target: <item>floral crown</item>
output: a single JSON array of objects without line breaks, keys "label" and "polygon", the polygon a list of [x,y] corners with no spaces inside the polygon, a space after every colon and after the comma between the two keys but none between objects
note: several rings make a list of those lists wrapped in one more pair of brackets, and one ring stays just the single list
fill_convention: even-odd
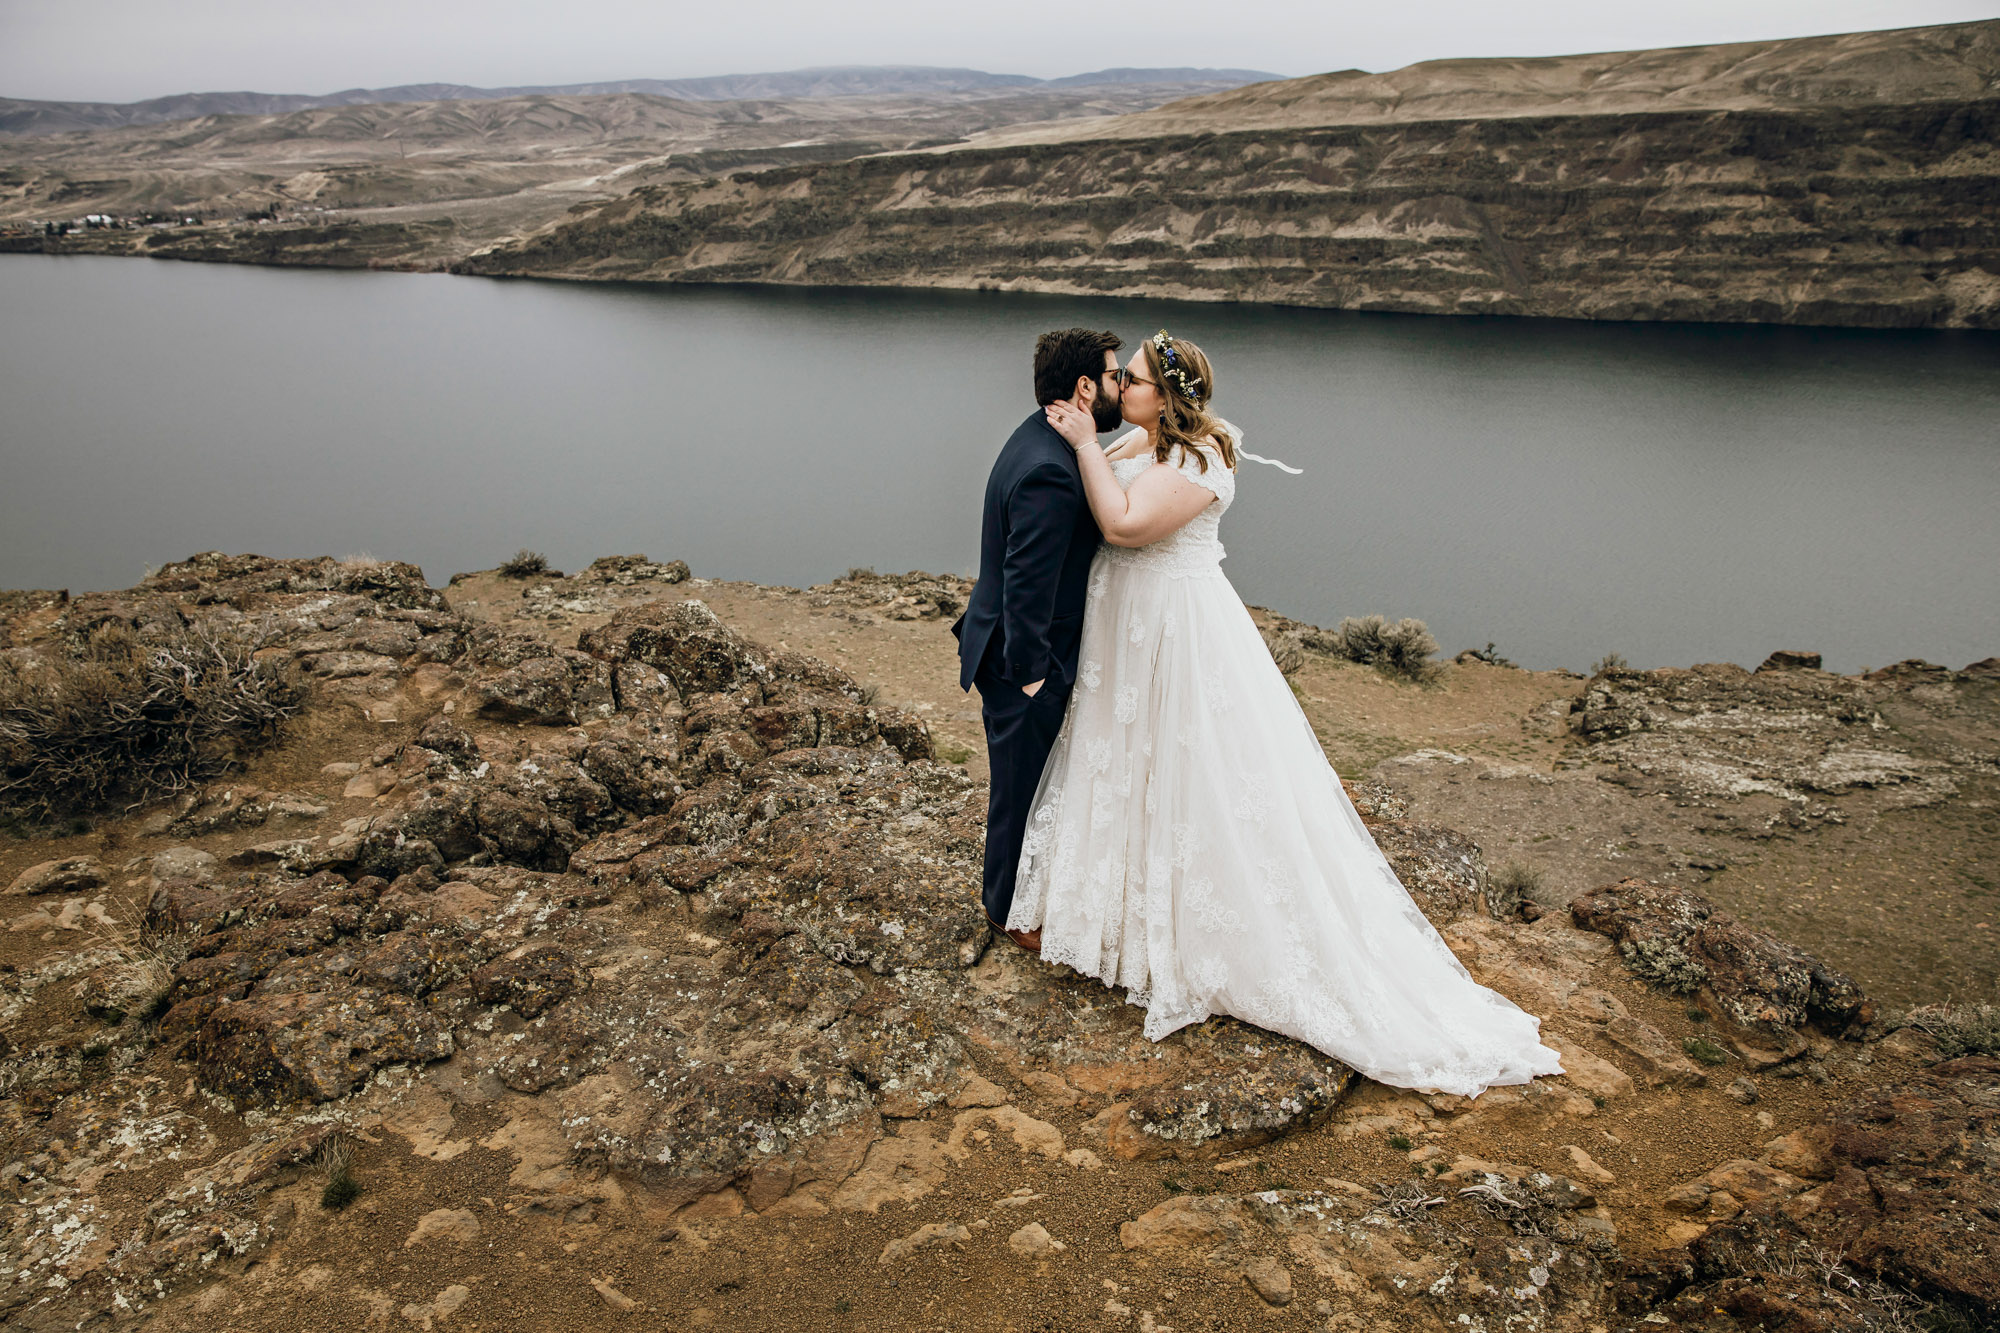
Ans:
[{"label": "floral crown", "polygon": [[1164,375],[1172,377],[1184,396],[1197,403],[1201,402],[1203,382],[1199,376],[1191,374],[1183,364],[1174,347],[1171,337],[1166,330],[1160,329],[1150,341],[1157,354]]}]

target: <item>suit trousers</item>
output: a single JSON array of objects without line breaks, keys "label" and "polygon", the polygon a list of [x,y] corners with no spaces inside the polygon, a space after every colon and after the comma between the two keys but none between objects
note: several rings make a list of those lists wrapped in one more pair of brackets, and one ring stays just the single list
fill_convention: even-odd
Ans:
[{"label": "suit trousers", "polygon": [[981,695],[990,773],[989,802],[984,856],[983,901],[987,916],[1004,927],[1014,894],[1014,883],[1031,803],[1064,718],[1070,686],[1053,672],[1034,696],[1025,695],[1018,685],[1000,681],[983,668],[973,680]]}]

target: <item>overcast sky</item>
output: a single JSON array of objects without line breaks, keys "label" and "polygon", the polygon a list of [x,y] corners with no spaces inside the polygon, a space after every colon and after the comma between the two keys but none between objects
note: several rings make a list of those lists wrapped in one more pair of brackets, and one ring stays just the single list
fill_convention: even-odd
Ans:
[{"label": "overcast sky", "polygon": [[1261,69],[1292,75],[1355,67],[1379,71],[1438,57],[1560,54],[1760,39],[1964,21],[2000,15],[1994,0],[1670,0],[1648,5],[1609,0],[1532,0],[1526,5],[1477,0],[1385,0],[1367,5],[1305,0],[1168,0],[1080,5],[1073,0],[1007,0],[1001,3],[840,3],[770,0],[691,4],[681,0],[194,0],[0,0],[0,97],[124,102],[181,92],[235,90],[321,94],[344,89],[436,81],[495,86],[717,75],[838,64],[929,64],[1051,77],[1111,66],[1217,66]]}]

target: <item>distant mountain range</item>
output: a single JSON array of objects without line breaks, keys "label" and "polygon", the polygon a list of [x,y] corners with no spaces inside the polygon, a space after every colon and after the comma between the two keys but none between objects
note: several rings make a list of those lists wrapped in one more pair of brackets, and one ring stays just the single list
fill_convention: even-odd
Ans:
[{"label": "distant mountain range", "polygon": [[681,80],[644,79],[567,85],[484,88],[442,83],[348,90],[322,95],[227,92],[188,93],[130,103],[70,102],[0,98],[0,134],[47,134],[155,123],[215,115],[274,115],[312,109],[366,104],[499,99],[532,95],[598,95],[635,93],[697,101],[813,99],[852,96],[947,95],[1025,90],[1147,85],[1217,91],[1285,77],[1265,71],[1208,68],[1106,69],[1049,80],[963,69],[911,66],[832,66],[785,72],[745,74]]}]

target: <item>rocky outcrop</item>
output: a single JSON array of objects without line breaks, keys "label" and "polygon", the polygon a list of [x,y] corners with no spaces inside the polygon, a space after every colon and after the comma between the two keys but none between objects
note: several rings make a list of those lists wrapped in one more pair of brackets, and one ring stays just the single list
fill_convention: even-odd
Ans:
[{"label": "rocky outcrop", "polygon": [[[53,651],[80,626],[219,617],[254,628],[268,660],[300,666],[317,709],[365,736],[363,759],[327,764],[317,788],[296,773],[209,785],[130,823],[135,858],[40,857],[26,881],[62,889],[12,900],[57,948],[0,978],[0,1092],[10,1118],[0,1225],[17,1280],[0,1286],[0,1316],[31,1329],[163,1307],[184,1285],[270,1263],[350,1131],[369,1153],[371,1190],[417,1157],[442,1164],[478,1145],[516,1160],[449,1208],[426,1196],[386,1242],[433,1257],[540,1226],[698,1247],[717,1218],[877,1228],[858,1261],[890,1282],[963,1259],[1050,1269],[1103,1258],[1084,1213],[1117,1224],[1121,1251],[1177,1279],[1185,1327],[1197,1292],[1339,1328],[1520,1326],[1581,1331],[1710,1310],[1803,1311],[1831,1322],[1860,1289],[1882,1309],[1921,1298],[1989,1315],[1994,1061],[1945,1063],[1764,1143],[1697,1158],[1642,1210],[1667,1230],[1663,1257],[1619,1240],[1641,1151],[1619,1117],[1703,1100],[1742,1120],[1693,1053],[1712,1034],[1752,1068],[1846,1079],[1867,1066],[1867,1001],[1812,959],[1673,889],[1619,883],[1530,923],[1493,916],[1481,849],[1452,829],[1412,822],[1392,791],[1360,784],[1354,798],[1399,874],[1472,974],[1540,1017],[1566,1072],[1471,1099],[1383,1089],[1315,1050],[1225,1018],[1145,1041],[1140,1010],[1106,987],[995,940],[977,904],[985,792],[962,768],[933,761],[927,727],[820,660],[752,642],[661,576],[607,564],[650,587],[589,626],[573,649],[429,607],[402,568],[215,558],[173,585],[22,609],[14,651]],[[1236,1175],[1300,1146],[1258,1147],[1317,1127],[1371,1182]],[[911,575],[841,579],[822,594],[853,608],[948,604],[955,584]],[[1619,945],[1700,976],[1693,1004],[1629,988]],[[471,1278],[384,1309],[436,1322],[476,1297]],[[1886,696],[1989,686],[1905,668],[1873,683]],[[585,1300],[638,1309],[638,1266],[591,1279]],[[1106,1217],[1098,1206],[1141,1180],[1175,1193]],[[1016,1169],[1014,1193],[978,1205],[960,1186]],[[1145,1326],[1137,1297],[1115,1282],[1104,1313]],[[1466,1144],[1515,1145],[1536,1167],[1468,1155]],[[354,675],[305,668],[344,653],[371,659]],[[533,717],[491,707],[528,696],[505,682],[537,682]],[[1118,1173],[1114,1192],[1064,1190],[1090,1172]],[[412,714],[385,734],[370,720],[391,704]],[[1795,1280],[1813,1264],[1839,1281],[1808,1291]],[[1756,1102],[1757,1083],[1737,1077],[1727,1096]]]},{"label": "rocky outcrop", "polygon": [[[1730,805],[1752,796],[1773,797],[1783,806],[1765,822],[1771,831],[1845,820],[1852,811],[1932,805],[1956,793],[1966,774],[1991,774],[2000,763],[2000,734],[1976,721],[1961,695],[1991,688],[1976,671],[1955,672],[1926,663],[1906,663],[1861,677],[1839,676],[1808,664],[1816,655],[1779,653],[1751,672],[1729,663],[1652,670],[1608,669],[1591,678],[1570,708],[1569,726],[1586,744],[1588,758],[1617,765],[1613,779],[1644,795],[1662,791],[1683,804]],[[1945,735],[1947,720],[1958,735]]]},{"label": "rocky outcrop", "polygon": [[855,570],[846,577],[807,589],[807,604],[817,607],[839,607],[851,612],[872,613],[890,620],[954,620],[967,605],[973,584],[971,579],[932,575],[915,571],[905,574],[877,574],[872,571]]},{"label": "rocky outcrop", "polygon": [[1570,912],[1576,924],[1614,939],[1628,964],[1644,979],[1668,989],[1689,993],[1722,1023],[1743,1056],[1763,1065],[1805,1053],[1808,1044],[1801,1031],[1811,1027],[1831,1036],[1857,1036],[1875,1019],[1875,1007],[1850,978],[1829,968],[1803,950],[1741,922],[1689,890],[1632,879],[1599,888],[1572,901]]},{"label": "rocky outcrop", "polygon": [[1603,1257],[1617,1253],[1608,1232],[1590,1212],[1591,1194],[1562,1177],[1501,1167],[1490,1171],[1472,1167],[1454,1179],[1367,1188],[1344,1181],[1325,1191],[1272,1190],[1245,1195],[1180,1195],[1119,1227],[1122,1247],[1183,1268],[1240,1273],[1265,1304],[1291,1304],[1294,1266],[1331,1286],[1335,1294],[1316,1311],[1330,1328],[1517,1326],[1558,1329],[1583,1329],[1605,1309]]},{"label": "rocky outcrop", "polygon": [[1634,1313],[1653,1307],[1665,1322],[1707,1324],[1713,1311],[1772,1329],[1876,1330],[1927,1313],[1932,1327],[1985,1327],[2000,1309],[2000,1137],[2000,1060],[1970,1057],[1935,1066],[1910,1081],[1840,1103],[1823,1123],[1773,1141],[1760,1161],[1728,1163],[1669,1196],[1666,1205],[1716,1218],[1679,1257],[1664,1255],[1630,1266],[1620,1304]]},{"label": "rocky outcrop", "polygon": [[1235,130],[1228,123],[1128,137],[886,155],[641,189],[455,263],[462,273],[616,280],[967,288],[1238,301],[1408,312],[1916,327],[2000,327],[2000,160],[1986,150],[2000,124],[2000,102],[1978,94],[1959,102],[1503,116]]},{"label": "rocky outcrop", "polygon": [[[353,769],[348,790],[375,798],[376,813],[223,862],[172,850],[155,858],[146,927],[189,944],[163,983],[157,1038],[190,1060],[202,1085],[240,1105],[279,1107],[345,1098],[383,1068],[457,1058],[514,1090],[558,1096],[570,1150],[685,1200],[730,1190],[759,1206],[824,1207],[873,1152],[953,1154],[915,1123],[983,1068],[1111,1102],[1095,1126],[1106,1151],[1125,1157],[1212,1153],[1314,1122],[1353,1084],[1353,1072],[1313,1050],[1222,1019],[1155,1046],[1140,1035],[1138,1012],[1089,982],[1022,956],[986,957],[991,931],[977,907],[985,793],[959,768],[933,763],[928,728],[912,714],[866,701],[854,681],[819,660],[746,642],[697,601],[628,605],[565,650],[442,615],[403,570],[216,558],[165,571],[151,594],[188,613],[263,617],[269,652],[306,662],[367,653],[366,671],[317,673],[318,689],[338,699],[362,682],[404,682],[427,661],[470,703],[466,727],[444,715]],[[155,822],[171,837],[234,833],[325,811],[294,797],[242,785],[195,792]],[[1477,908],[1476,849],[1432,831],[1412,834],[1397,853],[1442,921]],[[1057,1154],[1087,1151],[1006,1106],[1014,1132]],[[941,615],[951,596],[940,582],[908,598]],[[525,733],[476,732],[483,720],[525,723]],[[117,607],[73,604],[72,614],[137,614]]]}]

